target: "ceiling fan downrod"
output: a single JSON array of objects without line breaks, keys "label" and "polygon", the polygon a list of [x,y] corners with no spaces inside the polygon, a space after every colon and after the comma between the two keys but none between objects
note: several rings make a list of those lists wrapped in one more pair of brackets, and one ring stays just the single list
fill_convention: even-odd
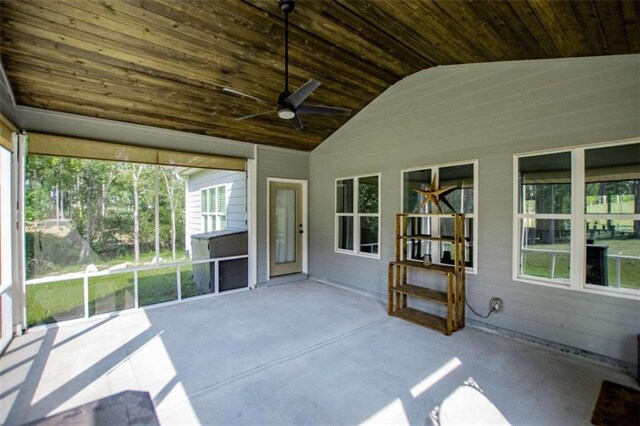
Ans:
[{"label": "ceiling fan downrod", "polygon": [[295,5],[294,0],[279,0],[278,6],[285,16],[285,56],[284,60],[285,64],[285,83],[284,91],[278,96],[278,100],[277,102],[279,107],[277,112],[279,117],[283,119],[292,119],[295,115],[295,111],[288,107],[285,101],[291,94],[288,89],[288,18],[289,14],[293,12]]}]

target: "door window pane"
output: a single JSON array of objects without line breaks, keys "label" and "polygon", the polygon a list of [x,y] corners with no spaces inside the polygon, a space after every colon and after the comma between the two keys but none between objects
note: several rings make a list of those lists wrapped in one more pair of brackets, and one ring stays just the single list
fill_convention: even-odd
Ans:
[{"label": "door window pane", "polygon": [[275,234],[276,238],[275,247],[275,264],[294,262],[296,258],[296,190],[287,188],[277,188],[275,191]]},{"label": "door window pane", "polygon": [[346,179],[337,181],[336,196],[336,213],[353,213],[353,179]]},{"label": "door window pane", "polygon": [[571,155],[568,151],[562,153],[523,157],[519,158],[519,166],[520,198],[519,209],[520,213],[534,214],[571,214]]}]

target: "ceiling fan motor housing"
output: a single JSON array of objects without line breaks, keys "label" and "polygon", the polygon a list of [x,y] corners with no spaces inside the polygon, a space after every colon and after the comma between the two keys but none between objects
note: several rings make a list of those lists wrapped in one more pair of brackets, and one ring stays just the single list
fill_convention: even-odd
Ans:
[{"label": "ceiling fan motor housing", "polygon": [[285,100],[292,94],[286,90],[279,94],[277,102],[277,113],[280,118],[285,119],[292,119],[295,115],[295,109]]}]

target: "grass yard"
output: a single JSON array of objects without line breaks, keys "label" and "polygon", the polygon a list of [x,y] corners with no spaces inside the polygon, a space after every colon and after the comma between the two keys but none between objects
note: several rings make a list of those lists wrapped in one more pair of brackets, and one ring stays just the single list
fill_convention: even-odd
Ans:
[{"label": "grass yard", "polygon": [[[51,323],[84,317],[84,298],[83,279],[71,279],[45,284],[33,284],[27,286],[27,322],[29,326]],[[134,279],[134,272],[121,272],[108,275],[89,278],[89,316],[135,308]],[[175,267],[169,267],[138,272],[139,306],[145,306],[170,301],[177,299],[177,276]],[[203,294],[193,282],[193,272],[192,265],[181,267],[181,291],[183,299]]]}]

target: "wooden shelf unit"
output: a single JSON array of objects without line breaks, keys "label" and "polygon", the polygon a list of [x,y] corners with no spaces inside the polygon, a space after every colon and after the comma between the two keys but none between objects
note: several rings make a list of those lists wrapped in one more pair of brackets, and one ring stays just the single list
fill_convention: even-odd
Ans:
[{"label": "wooden shelf unit", "polygon": [[[465,311],[465,284],[466,280],[465,261],[465,220],[463,214],[396,214],[396,260],[389,263],[388,275],[388,314],[436,330],[448,335],[464,327]],[[408,242],[413,241],[429,240],[436,244],[443,242],[450,242],[453,247],[453,265],[435,264],[425,265],[422,261],[409,259],[407,246]],[[454,223],[454,237],[444,237],[418,234],[413,236],[408,233],[410,221],[422,218],[430,218],[435,221],[444,218],[452,218]],[[410,269],[429,271],[446,277],[446,292],[407,282]],[[446,317],[442,317],[413,308],[408,307],[408,297],[414,297],[446,308]]]}]

